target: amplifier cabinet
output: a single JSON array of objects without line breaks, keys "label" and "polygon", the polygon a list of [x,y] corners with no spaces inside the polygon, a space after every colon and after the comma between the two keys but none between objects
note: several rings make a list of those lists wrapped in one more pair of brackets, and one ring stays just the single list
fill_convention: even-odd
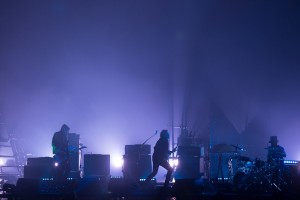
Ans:
[{"label": "amplifier cabinet", "polygon": [[96,154],[85,154],[84,157],[84,178],[88,178],[100,176],[105,176],[110,175],[110,155]]},{"label": "amplifier cabinet", "polygon": [[201,151],[200,147],[192,146],[178,146],[178,148],[177,155],[182,156],[199,156],[201,155]]},{"label": "amplifier cabinet", "polygon": [[125,153],[126,155],[131,154],[140,154],[147,155],[151,154],[151,145],[145,145],[138,144],[134,145],[125,145]]},{"label": "amplifier cabinet", "polygon": [[54,162],[53,158],[51,157],[36,157],[32,158],[27,158],[27,165],[30,166],[53,166]]},{"label": "amplifier cabinet", "polygon": [[178,159],[178,165],[174,174],[175,178],[178,179],[192,179],[199,178],[200,174],[200,157],[198,156],[180,156]]},{"label": "amplifier cabinet", "polygon": [[124,178],[137,180],[141,179],[145,179],[150,174],[152,170],[152,166],[151,157],[150,155],[143,155],[134,154],[130,155],[125,155],[123,156],[124,160],[123,167],[123,174]]},{"label": "amplifier cabinet", "polygon": [[37,166],[31,166],[25,165],[24,168],[24,178],[33,179],[50,178],[52,177],[53,173],[53,166],[41,166],[43,165]]},{"label": "amplifier cabinet", "polygon": [[69,153],[70,163],[71,171],[78,171],[80,166],[79,160],[80,160],[79,144],[80,140],[80,135],[78,134],[73,133],[69,133],[68,136]]}]

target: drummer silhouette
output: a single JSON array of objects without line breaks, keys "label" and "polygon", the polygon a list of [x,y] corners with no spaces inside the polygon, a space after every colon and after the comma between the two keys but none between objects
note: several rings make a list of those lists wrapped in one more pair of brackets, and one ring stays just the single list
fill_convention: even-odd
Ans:
[{"label": "drummer silhouette", "polygon": [[267,162],[272,165],[274,165],[283,164],[284,158],[285,156],[286,158],[286,153],[284,148],[282,146],[278,145],[278,141],[277,136],[271,136],[270,139],[269,143],[272,145],[267,148],[268,149]]},{"label": "drummer silhouette", "polygon": [[284,169],[284,157],[286,157],[286,153],[284,148],[282,146],[278,145],[278,141],[277,136],[272,136],[271,135],[269,143],[272,145],[267,148],[268,152],[267,158],[268,168],[270,170],[272,186],[273,184],[276,188],[277,189],[281,191],[281,185],[282,187],[285,183],[284,176],[283,177]]}]

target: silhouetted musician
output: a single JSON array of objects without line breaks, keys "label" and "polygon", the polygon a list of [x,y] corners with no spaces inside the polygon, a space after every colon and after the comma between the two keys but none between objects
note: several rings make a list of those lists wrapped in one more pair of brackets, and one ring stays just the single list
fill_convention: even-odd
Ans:
[{"label": "silhouetted musician", "polygon": [[67,178],[70,171],[70,162],[68,146],[68,135],[70,128],[65,124],[63,124],[60,131],[54,133],[52,140],[52,148],[54,156],[55,167],[54,168],[54,178],[59,179],[65,179]]},{"label": "silhouetted musician", "polygon": [[268,149],[267,162],[270,164],[274,165],[279,164],[283,164],[284,158],[285,156],[286,158],[286,153],[283,147],[279,145],[278,144],[277,136],[271,136],[269,143],[272,145],[266,149]]},{"label": "silhouetted musician", "polygon": [[167,173],[164,185],[166,187],[168,187],[171,177],[172,173],[173,173],[173,169],[170,165],[168,161],[170,154],[176,151],[176,148],[175,148],[171,151],[169,151],[169,134],[167,130],[162,130],[160,134],[160,139],[159,139],[154,147],[154,152],[152,156],[153,168],[153,170],[151,174],[149,174],[145,182],[146,184],[157,174],[159,167],[160,166],[161,166],[167,170]]},{"label": "silhouetted musician", "polygon": [[271,136],[269,143],[272,145],[266,149],[268,149],[267,161],[268,165],[268,166],[271,171],[272,175],[272,182],[277,188],[277,189],[281,190],[280,187],[284,185],[284,175],[283,177],[284,169],[284,157],[286,157],[286,154],[284,148],[278,144],[277,136]]}]

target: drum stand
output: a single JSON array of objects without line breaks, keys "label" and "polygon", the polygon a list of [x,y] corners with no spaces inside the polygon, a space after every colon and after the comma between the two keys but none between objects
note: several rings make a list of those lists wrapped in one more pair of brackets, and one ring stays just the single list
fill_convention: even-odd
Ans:
[{"label": "drum stand", "polygon": [[217,181],[218,179],[219,173],[221,173],[222,178],[222,182],[224,182],[224,176],[222,166],[222,153],[218,153],[218,168],[216,178]]},{"label": "drum stand", "polygon": [[224,182],[224,176],[222,167],[222,163],[223,153],[236,153],[237,151],[237,150],[236,146],[232,145],[222,144],[218,144],[212,147],[214,148],[211,149],[211,153],[217,153],[218,155],[218,166],[216,178],[216,181],[218,181],[219,172],[220,173],[221,173],[222,178],[222,182]]}]

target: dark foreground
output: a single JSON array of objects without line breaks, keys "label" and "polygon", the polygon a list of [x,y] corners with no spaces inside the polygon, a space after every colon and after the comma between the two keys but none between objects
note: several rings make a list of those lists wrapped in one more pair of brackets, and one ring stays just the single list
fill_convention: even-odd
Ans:
[{"label": "dark foreground", "polygon": [[164,188],[160,183],[152,182],[147,186],[142,182],[137,183],[121,179],[110,179],[108,182],[100,179],[93,179],[71,180],[60,182],[48,180],[19,179],[16,185],[10,184],[4,185],[0,195],[0,199],[17,200],[29,199],[32,200],[38,199],[61,200],[117,200],[149,200],[156,199],[171,200],[184,199],[215,200],[221,199],[228,200],[248,200],[253,199],[257,200],[280,199],[300,199],[300,188],[298,184],[288,185],[284,186],[284,188],[268,188],[268,191],[264,188],[245,188],[238,190],[236,188],[231,182],[222,182],[214,183],[207,181],[191,179],[186,179],[178,180],[168,188]]}]

